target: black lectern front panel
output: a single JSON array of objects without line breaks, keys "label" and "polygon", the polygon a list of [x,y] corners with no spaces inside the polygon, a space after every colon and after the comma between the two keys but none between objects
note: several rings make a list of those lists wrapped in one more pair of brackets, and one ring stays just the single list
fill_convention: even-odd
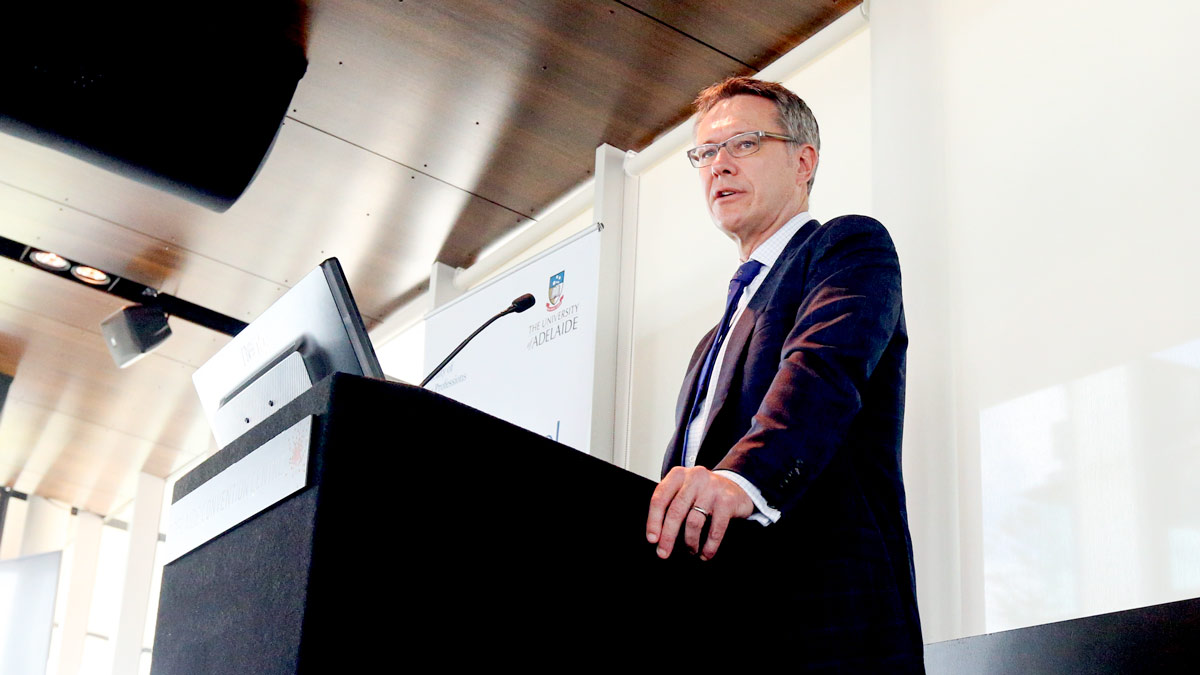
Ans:
[{"label": "black lectern front panel", "polygon": [[428,391],[338,373],[322,382],[178,481],[175,502],[304,417],[314,414],[307,487],[165,566],[152,673],[273,673],[350,671],[422,657],[446,664],[483,664],[507,656],[546,663],[583,645],[612,645],[613,615],[651,616],[660,589],[687,581],[703,566],[711,579],[736,560],[737,527],[727,537],[730,552],[704,566],[686,555],[661,562],[644,538],[645,511],[655,483]]},{"label": "black lectern front panel", "polygon": [[153,653],[153,672],[170,674],[229,672],[268,674],[298,672],[300,640],[305,614],[305,589],[309,586],[316,491],[310,487],[164,567],[156,640]]}]

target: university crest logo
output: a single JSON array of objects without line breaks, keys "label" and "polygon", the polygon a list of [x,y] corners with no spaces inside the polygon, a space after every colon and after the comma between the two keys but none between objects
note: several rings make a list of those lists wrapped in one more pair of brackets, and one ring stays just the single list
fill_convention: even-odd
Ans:
[{"label": "university crest logo", "polygon": [[548,298],[549,300],[546,304],[547,311],[553,311],[557,309],[561,306],[563,299],[563,287],[565,270],[550,277],[549,284]]}]

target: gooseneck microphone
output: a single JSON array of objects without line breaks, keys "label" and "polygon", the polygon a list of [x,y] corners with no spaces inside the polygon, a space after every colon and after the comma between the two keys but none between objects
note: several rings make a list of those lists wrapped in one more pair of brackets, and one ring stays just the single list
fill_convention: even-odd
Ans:
[{"label": "gooseneck microphone", "polygon": [[523,312],[530,308],[535,304],[535,300],[533,294],[527,293],[513,300],[511,305],[504,313],[512,312],[519,313]]},{"label": "gooseneck microphone", "polygon": [[420,384],[423,389],[468,343],[492,323],[507,314],[524,312],[535,304],[534,295],[527,293],[513,300],[509,307],[492,317],[472,333],[461,343],[441,362],[433,370]]}]

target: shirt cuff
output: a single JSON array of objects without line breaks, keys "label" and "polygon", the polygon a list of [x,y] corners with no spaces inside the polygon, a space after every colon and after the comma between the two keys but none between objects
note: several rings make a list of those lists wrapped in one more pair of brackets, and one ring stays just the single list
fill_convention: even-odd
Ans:
[{"label": "shirt cuff", "polygon": [[748,495],[756,507],[756,511],[748,518],[764,526],[777,522],[781,516],[781,512],[769,506],[758,488],[738,473],[728,470],[717,470],[712,473],[717,474],[734,482]]}]

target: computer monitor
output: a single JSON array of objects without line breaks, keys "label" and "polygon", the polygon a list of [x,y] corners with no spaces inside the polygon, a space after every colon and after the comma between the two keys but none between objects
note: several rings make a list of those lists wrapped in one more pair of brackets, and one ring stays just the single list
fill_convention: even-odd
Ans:
[{"label": "computer monitor", "polygon": [[338,260],[331,257],[303,278],[194,373],[193,381],[219,447],[224,447],[315,384],[336,371],[379,378],[384,376]]}]

